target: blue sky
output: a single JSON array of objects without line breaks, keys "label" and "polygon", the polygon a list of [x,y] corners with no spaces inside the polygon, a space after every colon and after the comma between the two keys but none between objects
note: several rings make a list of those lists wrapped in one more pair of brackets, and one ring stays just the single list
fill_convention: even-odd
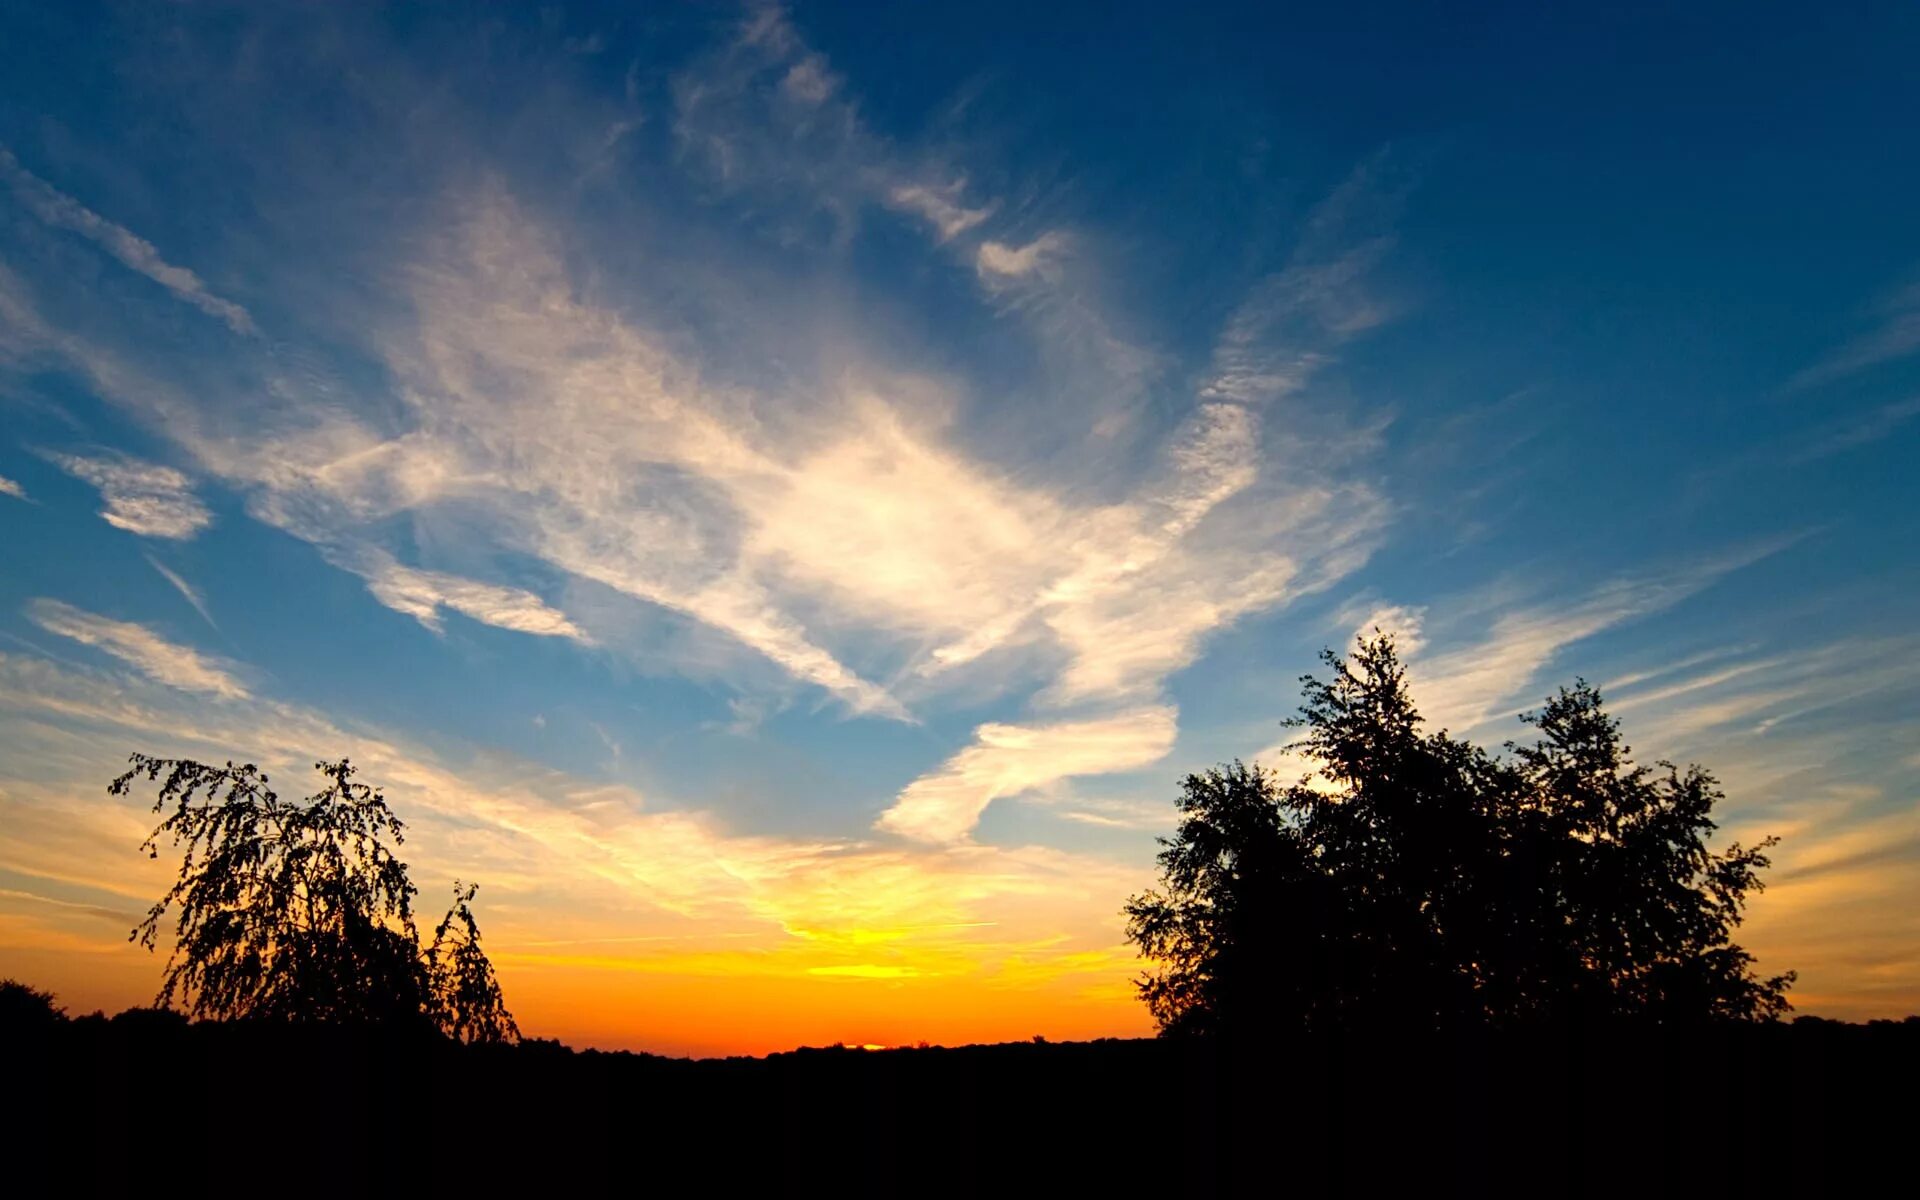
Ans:
[{"label": "blue sky", "polygon": [[[1914,10],[1690,6],[1688,13],[1360,6],[1335,11],[983,5],[509,9],[73,4],[0,13],[0,783],[0,968],[48,977],[88,1003],[132,1003],[152,984],[114,922],[159,889],[132,853],[143,815],[101,789],[130,748],[298,764],[351,753],[416,816],[419,871],[484,879],[489,936],[538,1033],[676,1049],[1138,1030],[1118,903],[1146,882],[1179,774],[1237,755],[1279,764],[1298,676],[1367,625],[1398,631],[1432,721],[1498,743],[1551,687],[1580,675],[1602,684],[1643,756],[1702,760],[1726,780],[1729,835],[1786,837],[1746,938],[1768,967],[1800,969],[1802,1008],[1850,1017],[1910,1011],[1920,999],[1920,684],[1914,683],[1920,296]],[[686,1016],[743,974],[814,1016],[731,1043]]]}]

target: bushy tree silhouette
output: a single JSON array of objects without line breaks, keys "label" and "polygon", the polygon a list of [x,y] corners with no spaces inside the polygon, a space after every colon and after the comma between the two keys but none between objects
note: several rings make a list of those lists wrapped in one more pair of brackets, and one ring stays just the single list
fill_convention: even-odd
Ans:
[{"label": "bushy tree silhouette", "polygon": [[64,1010],[53,993],[36,988],[12,978],[0,979],[0,1030],[9,1031],[27,1030],[31,1031],[55,1025],[66,1018]]},{"label": "bushy tree silhouette", "polygon": [[173,946],[156,1004],[202,1017],[433,1028],[464,1041],[507,1041],[518,1037],[469,908],[475,887],[455,885],[455,903],[423,952],[411,905],[416,891],[394,849],[404,841],[404,829],[379,790],[354,781],[348,760],[315,764],[327,785],[304,801],[283,801],[253,764],[220,766],[134,754],[131,768],[108,785],[112,795],[128,795],[137,779],[160,784],[153,811],[167,814],[141,847],[157,859],[163,839],[184,854],[178,878],[129,936],[153,950],[168,910],[177,910]]},{"label": "bushy tree silhouette", "polygon": [[1596,690],[1581,682],[1526,719],[1540,736],[1503,759],[1445,733],[1424,734],[1390,637],[1361,638],[1351,659],[1327,652],[1331,679],[1304,678],[1298,749],[1315,769],[1297,782],[1237,761],[1183,780],[1180,825],[1159,856],[1162,885],[1127,902],[1128,934],[1153,966],[1139,987],[1163,1033],[1302,1028],[1432,1029],[1618,1019],[1664,1022],[1771,1019],[1784,1012],[1792,975],[1757,979],[1750,955],[1730,940],[1772,843],[1710,851],[1711,810],[1723,793],[1703,769],[1635,766]]}]

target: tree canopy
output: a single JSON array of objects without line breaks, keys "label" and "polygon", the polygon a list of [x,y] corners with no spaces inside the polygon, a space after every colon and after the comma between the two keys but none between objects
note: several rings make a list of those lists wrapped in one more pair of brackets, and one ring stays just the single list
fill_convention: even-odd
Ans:
[{"label": "tree canopy", "polygon": [[472,1042],[511,1041],[518,1037],[470,908],[476,887],[456,883],[454,904],[423,950],[411,903],[417,891],[395,849],[404,842],[404,827],[378,789],[356,782],[348,760],[315,764],[326,786],[303,802],[282,800],[254,764],[220,766],[134,754],[131,768],[108,785],[111,794],[126,795],[138,780],[160,784],[153,811],[167,814],[141,847],[157,859],[164,841],[183,855],[178,878],[129,937],[155,949],[166,913],[176,912],[172,948],[156,1003],[209,1018],[416,1026]]},{"label": "tree canopy", "polygon": [[1128,901],[1129,935],[1152,966],[1139,988],[1164,1033],[1301,1028],[1431,1029],[1600,1020],[1694,1021],[1774,1019],[1785,1011],[1792,974],[1757,978],[1750,955],[1730,939],[1776,839],[1712,851],[1713,806],[1724,797],[1713,777],[1697,766],[1636,766],[1597,690],[1580,681],[1523,718],[1538,735],[1503,758],[1442,732],[1424,733],[1390,636],[1360,639],[1352,657],[1324,654],[1332,678],[1304,677],[1297,749],[1314,769],[1297,781],[1237,761],[1184,779],[1177,833],[1162,842],[1160,886]]}]

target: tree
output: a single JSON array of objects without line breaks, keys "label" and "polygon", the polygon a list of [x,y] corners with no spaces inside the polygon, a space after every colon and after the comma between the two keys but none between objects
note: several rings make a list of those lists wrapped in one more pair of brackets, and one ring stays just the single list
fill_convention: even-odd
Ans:
[{"label": "tree", "polygon": [[19,1032],[31,1033],[40,1032],[57,1025],[66,1018],[65,1010],[58,1004],[55,995],[12,978],[0,979],[0,1032],[10,1033]]},{"label": "tree", "polygon": [[480,933],[469,905],[477,891],[477,885],[454,882],[454,905],[437,927],[427,960],[434,1014],[442,1030],[455,1039],[470,1043],[514,1042],[519,1039],[518,1027],[506,1006],[492,964],[480,947]]},{"label": "tree", "polygon": [[1731,941],[1750,891],[1760,891],[1773,836],[1750,848],[1735,842],[1720,854],[1709,851],[1706,839],[1717,829],[1710,812],[1725,797],[1713,776],[1699,767],[1660,762],[1657,769],[1635,765],[1597,690],[1583,682],[1557,693],[1540,713],[1523,717],[1542,734],[1532,746],[1511,745],[1528,799],[1523,830],[1529,870],[1547,900],[1540,913],[1560,917],[1556,968],[1566,991],[1583,996],[1583,1008],[1614,1014],[1671,1014],[1749,1020],[1778,1018],[1790,1008],[1785,998],[1793,973],[1762,980],[1754,977],[1752,955]]},{"label": "tree", "polygon": [[1326,653],[1331,679],[1304,677],[1297,749],[1314,768],[1294,783],[1237,762],[1183,780],[1178,832],[1161,843],[1161,886],[1127,902],[1128,934],[1153,966],[1138,986],[1163,1033],[1300,1028],[1429,1029],[1542,1023],[1574,1019],[1757,1020],[1780,1016],[1792,975],[1758,980],[1749,954],[1729,940],[1773,844],[1709,851],[1712,806],[1724,797],[1700,768],[1636,767],[1597,691],[1584,683],[1558,693],[1531,722],[1541,736],[1503,760],[1444,732],[1424,733],[1391,640],[1361,638],[1351,658]]},{"label": "tree", "polygon": [[137,779],[160,784],[153,811],[167,814],[141,847],[157,859],[163,841],[184,853],[178,878],[129,936],[152,950],[169,909],[176,911],[173,944],[156,1005],[210,1018],[414,1026],[470,1041],[503,1041],[517,1037],[469,907],[475,888],[456,886],[455,904],[423,953],[411,905],[416,890],[394,849],[404,842],[404,829],[379,790],[354,781],[349,761],[315,764],[327,785],[303,802],[282,801],[255,765],[223,766],[134,754],[131,768],[108,785],[112,795],[128,795]]}]

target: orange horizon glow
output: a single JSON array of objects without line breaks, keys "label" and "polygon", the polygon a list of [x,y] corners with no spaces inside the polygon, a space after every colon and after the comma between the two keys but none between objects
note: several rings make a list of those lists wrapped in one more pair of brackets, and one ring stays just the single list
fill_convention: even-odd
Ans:
[{"label": "orange horizon glow", "polygon": [[[577,1050],[628,1051],[678,1057],[758,1056],[809,1046],[841,1045],[871,1049],[1027,1041],[1039,1036],[1055,1042],[1151,1036],[1153,1025],[1128,982],[1136,968],[1129,965],[1106,976],[1032,990],[978,973],[879,979],[850,974],[771,973],[742,957],[732,974],[706,963],[697,973],[684,973],[669,961],[587,962],[529,956],[503,950],[493,955],[523,1036],[557,1040]],[[165,957],[130,946],[56,944],[28,947],[0,944],[0,974],[52,991],[71,1017],[99,1011],[109,1014],[152,1004]]]},{"label": "orange horizon glow", "polygon": [[[1132,984],[1142,965],[1121,945],[1026,970],[1010,960],[987,967],[948,954],[938,967],[850,968],[821,947],[647,951],[623,956],[552,952],[550,947],[517,948],[504,942],[491,952],[524,1036],[557,1040],[577,1050],[627,1051],[677,1057],[759,1056],[806,1047],[902,1047],[1146,1037],[1155,1029]],[[0,973],[52,991],[72,1016],[151,1005],[165,958],[119,941],[84,938],[0,914]],[[1795,1013],[1854,1020],[1901,1016],[1913,1009],[1911,996],[1825,988],[1795,993]],[[1749,942],[1766,962],[1821,965],[1824,957],[1817,938],[1785,946],[1807,922],[1789,913],[1766,913]]]}]

